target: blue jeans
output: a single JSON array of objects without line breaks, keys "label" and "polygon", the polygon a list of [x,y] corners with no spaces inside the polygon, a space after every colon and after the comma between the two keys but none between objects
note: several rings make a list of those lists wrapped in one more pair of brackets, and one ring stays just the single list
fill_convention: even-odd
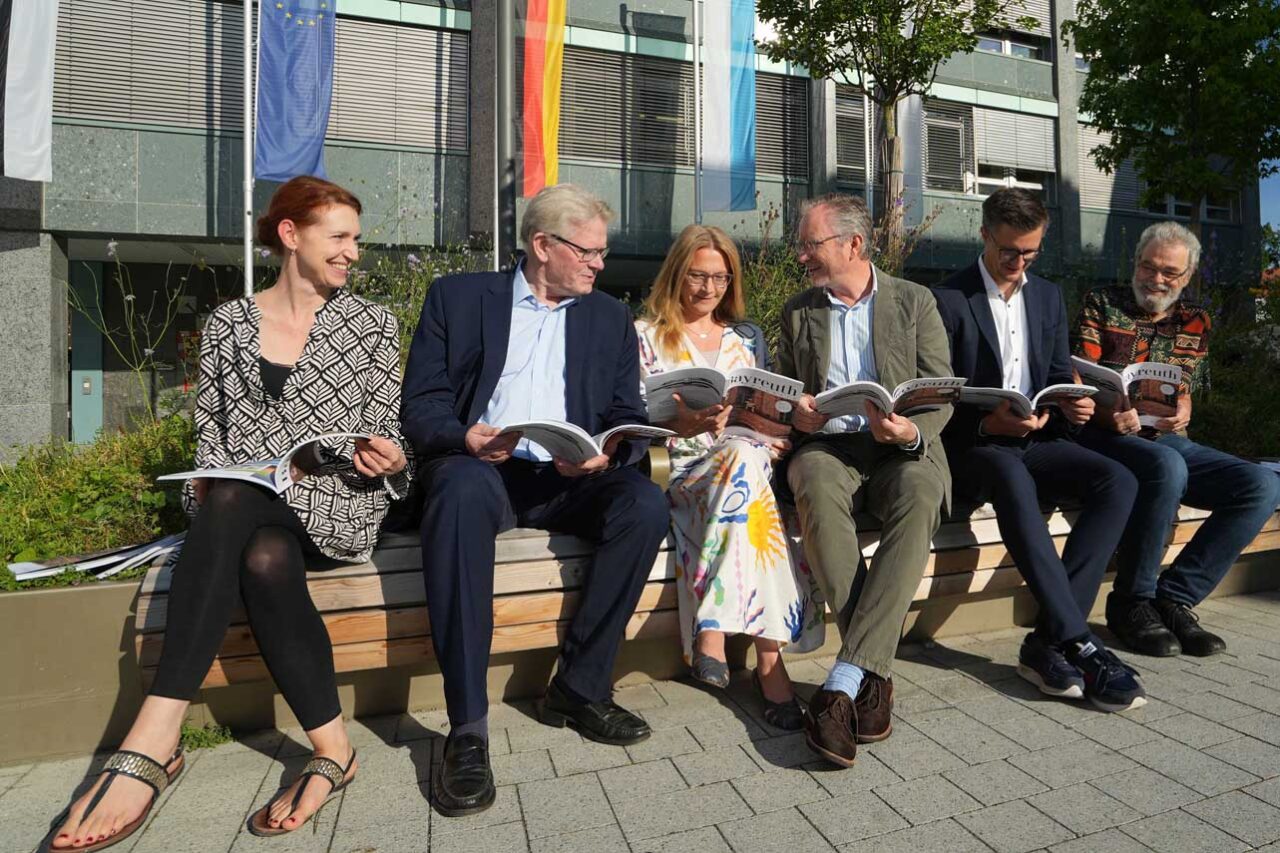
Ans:
[{"label": "blue jeans", "polygon": [[[1152,439],[1121,435],[1087,425],[1079,437],[1080,443],[1125,465],[1138,477],[1139,491],[1116,554],[1117,574],[1114,593],[1135,598],[1164,598],[1193,607],[1209,595],[1280,503],[1280,477],[1263,467],[1171,433]],[[1212,512],[1166,571],[1159,573],[1170,531],[1181,503]]]}]

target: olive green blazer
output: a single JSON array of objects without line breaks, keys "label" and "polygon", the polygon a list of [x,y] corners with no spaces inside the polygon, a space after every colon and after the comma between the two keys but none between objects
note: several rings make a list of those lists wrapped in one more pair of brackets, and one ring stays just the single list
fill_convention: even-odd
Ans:
[{"label": "olive green blazer", "polygon": [[[952,376],[949,341],[931,292],[926,288],[906,280],[896,278],[876,269],[878,287],[872,315],[872,346],[879,383],[891,391],[902,382],[924,376]],[[815,395],[824,390],[830,361],[831,308],[825,288],[811,287],[789,300],[783,308],[776,372],[804,381],[806,392]],[[949,467],[939,435],[952,414],[951,406],[939,410],[921,413],[911,417],[922,435],[921,446],[914,453],[936,466],[944,484],[946,507],[951,504],[951,481]]]}]

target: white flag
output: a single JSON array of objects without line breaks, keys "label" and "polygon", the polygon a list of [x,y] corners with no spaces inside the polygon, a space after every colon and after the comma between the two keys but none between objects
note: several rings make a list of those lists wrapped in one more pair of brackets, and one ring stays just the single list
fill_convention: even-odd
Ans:
[{"label": "white flag", "polygon": [[52,101],[58,0],[0,0],[0,90],[3,100],[0,116],[0,173],[8,177],[48,182],[52,177]]}]

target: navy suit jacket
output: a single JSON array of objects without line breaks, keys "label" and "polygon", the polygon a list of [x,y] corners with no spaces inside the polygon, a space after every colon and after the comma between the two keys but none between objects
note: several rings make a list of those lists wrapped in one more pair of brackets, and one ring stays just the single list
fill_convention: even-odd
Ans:
[{"label": "navy suit jacket", "polygon": [[[401,429],[423,458],[465,451],[465,432],[482,417],[495,390],[506,358],[511,324],[514,275],[513,271],[464,274],[442,277],[431,285],[410,350],[402,393]],[[596,290],[566,309],[566,419],[593,435],[624,423],[649,423],[641,396],[637,338],[630,309],[614,298]],[[623,441],[614,457],[620,463],[629,466],[645,455],[648,441]]]},{"label": "navy suit jacket", "polygon": [[[976,262],[932,288],[950,341],[952,366],[956,375],[967,378],[970,386],[1003,388],[1003,368],[997,335],[981,273]],[[1068,343],[1068,325],[1064,301],[1058,286],[1039,276],[1028,273],[1023,295],[1027,319],[1028,366],[1032,396],[1048,385],[1074,382]],[[943,431],[943,444],[958,451],[980,442],[978,423],[986,413],[971,405],[957,404],[952,418]],[[1051,409],[1050,422],[1037,434],[1037,438],[1059,437],[1072,431],[1056,409]]]}]

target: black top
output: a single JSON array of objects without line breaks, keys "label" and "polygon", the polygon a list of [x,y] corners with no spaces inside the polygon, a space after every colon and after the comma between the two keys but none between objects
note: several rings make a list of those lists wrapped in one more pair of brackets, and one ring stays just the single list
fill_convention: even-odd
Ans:
[{"label": "black top", "polygon": [[259,363],[262,385],[267,394],[276,400],[280,400],[285,382],[294,369],[294,365],[283,365],[272,362],[260,356]]}]

